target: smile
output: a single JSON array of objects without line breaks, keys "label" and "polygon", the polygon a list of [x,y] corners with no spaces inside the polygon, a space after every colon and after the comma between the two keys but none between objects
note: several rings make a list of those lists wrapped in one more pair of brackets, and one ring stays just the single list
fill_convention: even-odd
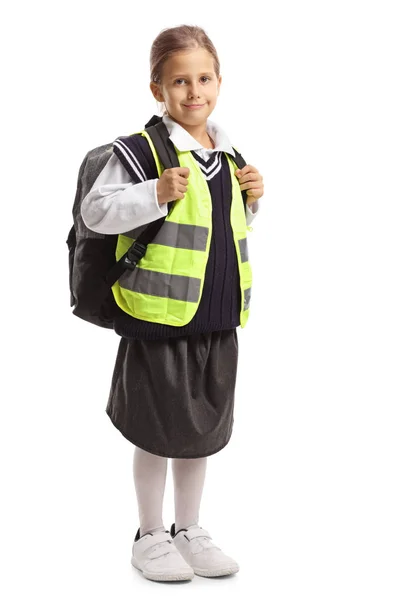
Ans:
[{"label": "smile", "polygon": [[200,108],[204,106],[204,104],[200,105],[196,104],[197,105],[183,105],[187,108],[191,110],[199,109]]}]

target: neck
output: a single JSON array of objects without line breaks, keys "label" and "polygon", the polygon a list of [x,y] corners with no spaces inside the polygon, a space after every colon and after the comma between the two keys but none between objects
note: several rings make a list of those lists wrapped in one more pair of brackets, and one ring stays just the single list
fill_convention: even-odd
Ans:
[{"label": "neck", "polygon": [[206,127],[207,126],[207,122],[197,125],[191,126],[181,122],[174,118],[169,115],[167,116],[177,123],[182,127],[197,141],[205,148],[209,148],[210,149],[216,147],[211,137],[208,135]]}]

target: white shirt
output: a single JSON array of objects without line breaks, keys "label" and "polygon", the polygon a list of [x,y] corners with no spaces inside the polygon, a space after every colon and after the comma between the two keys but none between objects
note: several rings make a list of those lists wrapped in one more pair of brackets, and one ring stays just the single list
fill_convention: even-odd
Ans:
[{"label": "white shirt", "polygon": [[[168,214],[168,208],[167,203],[159,205],[157,194],[157,184],[158,178],[144,181],[135,184],[114,152],[81,203],[81,213],[83,221],[88,228],[98,233],[107,234],[121,234],[156,220]],[[207,120],[206,129],[216,147],[212,149],[206,149],[196,140],[180,125],[167,116],[163,116],[163,120],[168,130],[171,140],[179,151],[185,151],[194,150],[206,161],[213,152],[223,151],[233,153],[233,149],[225,132],[213,121]],[[257,200],[250,207],[246,205],[246,220],[248,227],[259,211],[259,204]]]}]

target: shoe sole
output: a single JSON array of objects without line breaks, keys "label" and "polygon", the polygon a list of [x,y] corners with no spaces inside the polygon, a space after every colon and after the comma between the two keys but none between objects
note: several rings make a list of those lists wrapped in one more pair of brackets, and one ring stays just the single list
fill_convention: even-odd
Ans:
[{"label": "shoe sole", "polygon": [[204,569],[193,568],[196,575],[204,577],[217,577],[226,575],[230,575],[238,572],[239,570],[239,566],[231,566],[233,567],[228,567],[213,571]]},{"label": "shoe sole", "polygon": [[142,573],[145,578],[155,581],[178,581],[191,580],[194,576],[194,572],[190,571],[178,573],[150,573],[142,570],[134,557],[132,555],[131,560],[131,564]]}]

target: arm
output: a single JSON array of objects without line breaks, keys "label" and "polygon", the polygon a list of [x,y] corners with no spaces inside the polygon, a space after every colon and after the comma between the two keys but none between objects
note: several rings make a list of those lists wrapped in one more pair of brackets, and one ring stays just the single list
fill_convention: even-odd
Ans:
[{"label": "arm", "polygon": [[128,173],[114,152],[94,183],[90,191],[83,200],[81,206],[81,213],[83,221],[88,228],[98,233],[109,234],[117,234],[126,232],[151,222],[167,215],[168,208],[166,204],[159,206],[157,196],[157,184],[158,178],[144,179],[148,176],[155,173],[146,165],[146,169],[141,169],[140,173]]}]

